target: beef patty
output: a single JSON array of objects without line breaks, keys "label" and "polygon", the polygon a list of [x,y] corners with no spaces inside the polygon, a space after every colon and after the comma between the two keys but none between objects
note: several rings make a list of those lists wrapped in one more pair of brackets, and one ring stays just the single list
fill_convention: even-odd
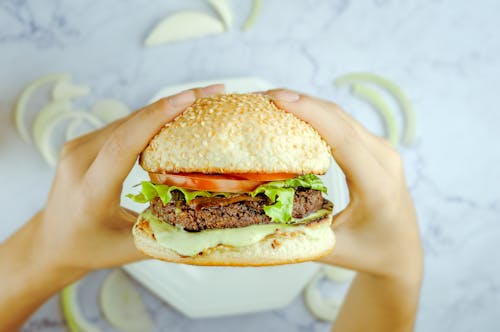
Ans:
[{"label": "beef patty", "polygon": [[[271,223],[271,219],[264,212],[263,207],[270,204],[268,198],[262,194],[254,197],[244,194],[239,194],[228,197],[201,197],[191,200],[188,205],[185,201],[183,195],[178,192],[173,192],[172,201],[165,206],[158,197],[151,201],[151,210],[154,215],[165,222],[181,227],[187,231],[194,232],[209,229],[232,228],[244,227],[255,224],[266,224]],[[299,188],[295,190],[295,195],[293,205],[293,218],[302,218],[322,208],[327,208],[331,209],[331,203],[323,198],[322,192],[316,190]]]}]

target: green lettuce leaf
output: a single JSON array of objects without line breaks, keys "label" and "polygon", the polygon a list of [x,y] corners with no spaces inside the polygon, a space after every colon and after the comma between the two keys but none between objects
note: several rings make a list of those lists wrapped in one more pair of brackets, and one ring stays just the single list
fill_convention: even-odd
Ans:
[{"label": "green lettuce leaf", "polygon": [[177,190],[183,193],[186,201],[188,203],[193,199],[197,197],[208,197],[223,196],[227,197],[230,193],[214,193],[206,191],[198,191],[190,190],[174,186],[170,186],[161,184],[154,184],[148,181],[145,181],[141,183],[142,188],[140,193],[136,195],[131,194],[127,194],[126,196],[136,202],[141,203],[145,203],[149,202],[158,196],[161,199],[164,205],[168,204],[172,199],[172,191]]},{"label": "green lettuce leaf", "polygon": [[252,197],[254,197],[259,194],[263,194],[268,197],[272,204],[264,207],[265,214],[270,217],[272,222],[290,222],[292,219],[293,205],[293,201],[295,194],[295,188],[301,187],[302,188],[318,190],[327,193],[327,189],[319,177],[313,174],[307,174],[290,179],[281,181],[275,181],[267,183],[256,188],[253,192],[249,193]]},{"label": "green lettuce leaf", "polygon": [[[262,194],[269,198],[271,204],[264,206],[264,211],[266,215],[270,217],[272,222],[283,223],[287,223],[292,221],[293,203],[296,188],[303,188],[317,190],[327,193],[327,189],[318,176],[311,174],[307,174],[290,179],[281,181],[272,181],[258,187],[252,192],[247,193],[254,198],[257,194]],[[156,184],[146,181],[141,183],[142,189],[138,195],[128,194],[127,197],[139,203],[146,203],[158,196],[164,204],[168,204],[172,198],[172,191],[177,190],[183,193],[187,204],[193,199],[197,197],[208,197],[223,196],[228,197],[232,193],[219,193],[204,191],[197,191],[171,186],[160,184]]]},{"label": "green lettuce leaf", "polygon": [[269,191],[272,196],[276,198],[275,203],[263,207],[265,214],[270,217],[272,222],[287,222],[291,221],[292,217],[293,207],[293,202],[295,194],[295,190],[292,188],[282,188]]},{"label": "green lettuce leaf", "polygon": [[[290,179],[281,181],[275,181],[267,183],[258,187],[252,192],[252,196],[262,193],[271,188],[277,189],[282,188],[296,188],[300,187],[308,189],[318,190],[327,193],[327,189],[319,177],[313,174],[307,174]],[[269,196],[268,196],[273,202],[275,200]]]}]

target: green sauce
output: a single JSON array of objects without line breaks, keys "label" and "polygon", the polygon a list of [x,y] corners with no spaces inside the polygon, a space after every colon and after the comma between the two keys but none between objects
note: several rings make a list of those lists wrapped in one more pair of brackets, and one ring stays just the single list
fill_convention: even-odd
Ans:
[{"label": "green sauce", "polygon": [[[149,211],[143,212],[143,218],[148,221],[152,229],[158,244],[167,248],[175,251],[181,255],[188,256],[193,256],[206,249],[222,244],[238,247],[248,246],[256,243],[260,241],[277,230],[284,231],[290,231],[299,230],[310,236],[308,227],[299,224],[321,218],[331,212],[327,210],[320,210],[302,219],[294,219],[292,224],[288,224],[276,223],[260,225],[255,225],[239,228],[216,229],[197,232],[188,232],[164,222],[157,218]],[[328,229],[330,225],[326,225]]]}]

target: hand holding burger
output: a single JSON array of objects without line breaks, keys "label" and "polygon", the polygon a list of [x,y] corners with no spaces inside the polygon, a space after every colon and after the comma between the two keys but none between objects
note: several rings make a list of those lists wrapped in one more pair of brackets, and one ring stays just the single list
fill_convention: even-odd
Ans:
[{"label": "hand holding burger", "polygon": [[321,261],[382,277],[409,276],[416,279],[411,282],[419,282],[422,272],[422,251],[417,222],[416,213],[405,179],[402,159],[396,150],[384,139],[369,132],[334,103],[287,90],[272,90],[267,93],[280,109],[284,109],[316,128],[331,148],[335,159],[345,174],[350,193],[350,202],[346,209],[335,215],[332,226],[337,238],[336,249],[330,254]]},{"label": "hand holding burger", "polygon": [[358,271],[335,322],[333,331],[413,331],[418,304],[423,272],[423,255],[415,209],[405,179],[402,159],[387,141],[370,133],[333,103],[288,90],[274,90],[267,93],[280,108],[284,109],[315,127],[331,147],[336,160],[344,172],[350,193],[350,202],[346,209],[335,216],[332,225],[337,238],[336,247],[332,253],[320,260],[324,263],[338,265]]},{"label": "hand holding burger", "polygon": [[0,279],[2,283],[2,295],[0,299],[0,331],[17,331],[34,310],[62,288],[94,270],[117,266],[145,258],[134,246],[131,229],[137,217],[135,213],[120,207],[120,198],[123,182],[136,162],[137,156],[164,124],[172,120],[199,97],[204,97],[223,92],[223,86],[216,85],[203,88],[190,90],[162,99],[110,124],[103,128],[68,142],[63,148],[55,177],[45,206],[14,234],[0,245]]},{"label": "hand holding burger", "polygon": [[[177,261],[202,260],[191,263],[217,263],[220,256],[250,265],[299,261],[326,254],[322,261],[359,270],[334,326],[335,331],[411,331],[414,322],[422,274],[422,254],[414,209],[405,181],[400,157],[385,141],[369,133],[332,103],[286,90],[270,90],[267,94],[278,108],[290,113],[270,113],[294,115],[302,120],[283,120],[280,126],[271,121],[263,121],[268,131],[287,129],[275,137],[285,137],[285,145],[294,153],[287,156],[279,152],[284,143],[277,138],[263,150],[260,137],[248,136],[247,146],[259,146],[261,151],[228,149],[237,155],[241,152],[251,166],[239,169],[230,164],[212,167],[213,158],[183,158],[186,163],[166,157],[159,151],[183,152],[171,139],[172,146],[154,150],[161,134],[182,126],[167,125],[199,98],[207,97],[224,92],[221,85],[187,91],[156,102],[104,128],[70,142],[66,145],[45,207],[0,246],[0,275],[3,291],[0,301],[0,320],[5,331],[18,330],[23,321],[40,305],[58,290],[93,270],[122,264],[144,258],[134,245],[131,229],[134,224],[135,239],[141,249],[165,259]],[[139,227],[145,219],[119,206],[123,181],[144,149],[141,162],[152,174],[152,185],[143,185],[142,200],[152,202],[148,213],[158,219],[168,235],[172,229],[192,235],[208,231],[221,231],[249,227],[272,227],[271,233],[245,246],[203,246],[202,255],[182,255],[172,249],[158,244],[153,228]],[[308,232],[307,227],[324,224],[323,219],[306,219],[331,206],[320,195],[324,189],[314,176],[327,170],[325,140],[331,148],[336,160],[345,172],[351,195],[350,205],[333,219],[337,239],[334,251],[332,233]],[[208,156],[211,146],[200,137],[202,131],[191,131],[190,145]],[[297,141],[297,127],[307,123],[314,127],[325,141],[321,140],[309,126],[303,127],[308,139]],[[201,212],[203,206],[219,211],[216,219]],[[217,128],[232,133],[226,118]],[[274,237],[282,244],[274,248],[265,240]],[[229,180],[247,181],[248,186],[233,186]],[[239,202],[246,206],[239,209],[226,208],[242,198]],[[251,207],[258,212],[252,220],[247,217]],[[296,241],[283,241],[279,236],[301,239]],[[245,146],[244,141],[232,141],[237,147]],[[187,190],[206,193],[190,195]],[[199,175],[206,169],[210,176]],[[203,129],[204,122],[200,119],[198,126]],[[270,99],[262,97],[261,101],[268,103]],[[286,230],[276,233],[276,228]]]}]

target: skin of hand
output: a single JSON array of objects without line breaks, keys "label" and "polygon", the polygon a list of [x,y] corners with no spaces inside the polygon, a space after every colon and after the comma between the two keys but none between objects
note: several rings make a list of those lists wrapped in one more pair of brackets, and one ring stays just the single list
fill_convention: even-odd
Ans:
[{"label": "skin of hand", "polygon": [[66,143],[63,148],[54,181],[45,207],[18,231],[0,246],[0,276],[2,291],[0,298],[0,331],[13,331],[18,329],[31,313],[54,293],[92,270],[117,266],[144,258],[134,245],[131,230],[137,214],[120,207],[120,198],[123,182],[134,165],[138,155],[147,145],[150,140],[167,122],[171,121],[198,98],[223,93],[224,85],[213,85],[208,87],[189,90],[158,101],[96,131]]},{"label": "skin of hand", "polygon": [[413,331],[423,272],[423,256],[416,214],[405,180],[402,159],[387,141],[370,133],[333,103],[317,99],[306,95],[283,89],[267,91],[278,107],[295,115],[315,128],[330,146],[335,159],[345,174],[350,194],[350,202],[346,208],[334,217],[332,227],[336,235],[336,245],[332,253],[320,261],[324,263],[341,266],[358,272],[334,325],[334,331]]},{"label": "skin of hand", "polygon": [[[130,229],[135,219],[135,214],[119,207],[121,184],[134,164],[138,154],[163,124],[171,120],[194,101],[195,97],[221,93],[224,87],[217,85],[187,92],[162,100],[100,130],[68,143],[64,148],[61,160],[46,207],[9,239],[0,246],[0,277],[3,289],[0,301],[0,330],[11,331],[19,328],[24,320],[51,295],[88,272],[98,268],[115,266],[143,258],[133,245]],[[337,161],[346,175],[351,197],[350,205],[335,217],[333,225],[337,238],[335,251],[322,261],[359,271],[334,326],[334,331],[410,331],[414,323],[422,274],[422,254],[414,209],[406,186],[400,157],[385,141],[369,133],[333,104],[286,90],[274,90],[268,92],[278,106],[294,114],[315,127],[330,145]]]}]

